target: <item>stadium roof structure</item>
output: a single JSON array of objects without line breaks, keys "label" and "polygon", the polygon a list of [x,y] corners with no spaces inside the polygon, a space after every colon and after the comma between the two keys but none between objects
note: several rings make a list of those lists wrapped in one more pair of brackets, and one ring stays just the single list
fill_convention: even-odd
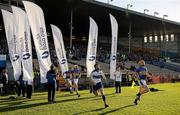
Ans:
[{"label": "stadium roof structure", "polygon": [[161,18],[146,14],[126,9],[100,2],[93,0],[35,0],[36,3],[41,6],[44,11],[47,23],[52,23],[60,27],[63,32],[66,36],[69,36],[70,29],[69,27],[71,10],[73,10],[73,34],[76,36],[81,36],[85,35],[87,36],[89,32],[89,17],[91,17],[96,21],[99,28],[99,35],[106,36],[111,36],[111,28],[109,14],[110,13],[115,16],[118,22],[119,26],[119,37],[126,37],[128,36],[129,28],[129,23],[131,23],[132,27],[132,36],[135,37],[140,37],[154,35],[176,34],[180,34],[180,23],[179,23]]},{"label": "stadium roof structure", "polygon": [[[70,16],[72,10],[73,12],[73,35],[77,36],[77,38],[84,36],[88,37],[89,31],[89,17],[92,17],[97,23],[99,30],[99,35],[104,36],[111,36],[111,28],[109,14],[110,13],[115,16],[118,22],[119,26],[119,37],[128,37],[129,29],[129,23],[131,23],[132,31],[132,37],[139,37],[155,35],[176,34],[180,34],[180,23],[164,19],[150,15],[134,11],[104,3],[93,0],[29,0],[27,1],[32,1],[39,5],[43,10],[45,15],[46,24],[49,32],[50,30],[51,32],[49,24],[54,24],[58,26],[62,31],[63,35],[68,37],[70,33],[70,24],[69,26],[71,15]],[[21,7],[23,7],[22,3],[17,4]],[[0,5],[2,9],[6,6]]]}]

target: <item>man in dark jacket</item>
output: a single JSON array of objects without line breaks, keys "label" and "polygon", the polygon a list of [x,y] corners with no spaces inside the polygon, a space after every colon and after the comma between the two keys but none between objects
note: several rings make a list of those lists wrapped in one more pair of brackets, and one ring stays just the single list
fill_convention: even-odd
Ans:
[{"label": "man in dark jacket", "polygon": [[24,98],[25,96],[25,81],[23,79],[23,75],[22,73],[19,77],[18,81],[17,79],[18,87],[18,96],[21,96],[21,93]]},{"label": "man in dark jacket", "polygon": [[26,84],[26,88],[27,96],[25,96],[29,99],[31,99],[32,93],[32,87],[33,81],[27,81]]},{"label": "man in dark jacket", "polygon": [[50,69],[47,73],[47,77],[46,75],[47,80],[48,94],[48,102],[53,103],[55,103],[55,96],[56,82],[56,74],[54,69],[54,65],[51,65]]}]

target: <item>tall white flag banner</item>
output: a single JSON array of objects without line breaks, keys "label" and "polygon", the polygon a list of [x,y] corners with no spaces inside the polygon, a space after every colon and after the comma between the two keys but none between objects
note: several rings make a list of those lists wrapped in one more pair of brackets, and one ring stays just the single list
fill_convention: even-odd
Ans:
[{"label": "tall white flag banner", "polygon": [[21,9],[15,6],[11,6],[13,13],[15,16],[18,27],[17,32],[17,38],[21,39],[20,40],[21,52],[21,57],[23,69],[23,78],[25,81],[29,81],[32,82],[33,80],[33,73],[32,56],[32,49],[31,42],[30,29],[26,13]]},{"label": "tall white flag banner", "polygon": [[87,52],[86,63],[87,73],[87,77],[90,77],[90,75],[94,68],[94,66],[96,62],[96,56],[97,48],[98,32],[98,27],[95,21],[90,17],[90,25],[89,34],[89,38]]},{"label": "tall white flag banner", "polygon": [[25,1],[23,1],[24,6],[27,13],[28,18],[30,25],[32,33],[35,46],[37,54],[39,65],[40,69],[41,83],[43,83],[47,82],[46,75],[48,70],[50,69],[51,63],[49,48],[48,43],[46,30],[44,16],[42,9],[37,5],[31,2]]},{"label": "tall white flag banner", "polygon": [[53,35],[55,48],[56,52],[59,62],[60,67],[62,72],[63,73],[67,71],[68,71],[68,64],[66,56],[65,48],[64,45],[63,38],[62,34],[60,30],[57,26],[51,24],[51,27]]},{"label": "tall white flag banner", "polygon": [[11,61],[13,67],[14,75],[15,80],[19,80],[18,79],[21,74],[21,67],[20,52],[20,46],[19,42],[20,43],[18,38],[17,37],[16,32],[17,34],[17,25],[14,15],[8,11],[4,10],[0,10],[2,11],[2,13],[4,24],[6,36],[9,52],[10,61]]},{"label": "tall white flag banner", "polygon": [[118,31],[118,24],[115,18],[110,14],[111,25],[112,35],[111,51],[110,64],[110,79],[114,79],[114,74],[116,70],[116,61],[117,49],[117,45]]}]

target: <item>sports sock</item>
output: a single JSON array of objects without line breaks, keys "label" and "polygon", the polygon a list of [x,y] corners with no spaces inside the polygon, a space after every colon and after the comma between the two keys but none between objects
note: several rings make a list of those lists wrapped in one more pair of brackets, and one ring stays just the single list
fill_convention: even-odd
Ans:
[{"label": "sports sock", "polygon": [[102,98],[104,102],[105,105],[106,103],[106,99],[105,95],[102,95]]},{"label": "sports sock", "polygon": [[79,95],[78,91],[76,89],[76,94]]},{"label": "sports sock", "polygon": [[141,93],[138,93],[137,96],[140,97],[141,95]]}]

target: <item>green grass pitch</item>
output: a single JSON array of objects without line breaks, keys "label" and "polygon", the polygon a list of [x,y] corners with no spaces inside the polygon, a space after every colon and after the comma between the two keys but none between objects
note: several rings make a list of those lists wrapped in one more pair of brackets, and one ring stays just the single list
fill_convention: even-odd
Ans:
[{"label": "green grass pitch", "polygon": [[151,92],[142,96],[141,100],[137,106],[134,106],[133,103],[135,96],[138,91],[138,87],[133,88],[129,87],[122,87],[122,94],[115,94],[115,88],[105,88],[105,92],[108,103],[110,107],[105,109],[102,101],[100,97],[96,97],[87,90],[80,91],[81,97],[79,98],[74,94],[69,94],[69,92],[56,92],[56,99],[57,103],[53,104],[49,104],[47,101],[47,92],[38,92],[33,94],[32,99],[28,99],[18,98],[13,100],[6,97],[0,97],[0,115],[89,115],[87,114],[94,115],[131,115],[180,115],[180,83],[170,83],[166,84],[148,85],[152,87],[162,90],[157,92]]}]

